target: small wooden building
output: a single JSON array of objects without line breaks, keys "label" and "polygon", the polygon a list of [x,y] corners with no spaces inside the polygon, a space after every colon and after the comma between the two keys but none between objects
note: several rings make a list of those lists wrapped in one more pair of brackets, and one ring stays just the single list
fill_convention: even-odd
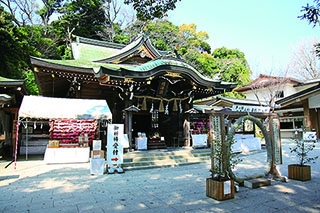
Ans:
[{"label": "small wooden building", "polygon": [[8,156],[13,154],[15,150],[16,126],[18,111],[24,95],[28,94],[25,84],[24,80],[18,79],[13,79],[5,78],[0,76],[0,156]]},{"label": "small wooden building", "polygon": [[290,127],[293,129],[298,129],[297,126],[301,129],[303,125],[307,131],[316,131],[318,139],[320,136],[320,79],[316,79],[311,83],[316,84],[304,90],[300,91],[282,99],[278,100],[276,103],[280,105],[282,110],[291,113],[295,112],[295,109],[303,108],[302,118],[303,115],[303,119],[297,121],[288,123],[292,125]]},{"label": "small wooden building", "polygon": [[[40,90],[40,94],[44,96],[89,99],[101,99],[106,100],[111,110],[113,123],[124,123],[132,149],[134,145],[134,139],[140,133],[144,133],[151,138],[158,136],[164,139],[162,146],[173,146],[174,139],[184,134],[184,145],[188,145],[190,139],[185,130],[189,128],[187,110],[191,109],[195,99],[200,99],[231,91],[235,88],[236,84],[210,79],[204,76],[192,66],[168,52],[159,51],[155,49],[147,35],[143,34],[127,46],[124,45],[78,37],[72,44],[73,60],[53,60],[31,57],[31,61],[34,68],[34,73]],[[150,139],[148,143],[153,143]]]}]

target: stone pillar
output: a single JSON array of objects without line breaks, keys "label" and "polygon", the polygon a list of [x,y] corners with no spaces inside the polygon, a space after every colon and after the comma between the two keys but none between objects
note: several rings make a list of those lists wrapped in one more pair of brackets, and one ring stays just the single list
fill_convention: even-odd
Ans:
[{"label": "stone pillar", "polygon": [[183,132],[184,142],[184,146],[185,146],[189,147],[190,145],[190,126],[189,115],[185,116],[185,119],[183,125]]}]

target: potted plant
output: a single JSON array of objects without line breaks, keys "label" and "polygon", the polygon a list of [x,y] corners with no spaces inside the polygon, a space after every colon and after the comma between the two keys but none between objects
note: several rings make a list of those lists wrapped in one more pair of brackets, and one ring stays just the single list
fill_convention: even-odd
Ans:
[{"label": "potted plant", "polygon": [[206,179],[206,195],[217,200],[225,200],[234,198],[234,192],[235,194],[234,185],[234,181],[231,176],[229,172],[235,165],[242,160],[234,157],[239,153],[232,153],[231,146],[234,142],[233,136],[228,138],[225,142],[222,142],[221,139],[213,139],[215,140],[210,139],[211,145],[211,167],[210,171],[211,173],[211,177]]},{"label": "potted plant", "polygon": [[311,180],[311,166],[306,164],[311,162],[315,162],[315,161],[318,157],[319,156],[310,157],[309,155],[311,151],[315,148],[316,142],[317,140],[313,138],[312,140],[308,140],[306,137],[307,132],[304,129],[303,133],[303,137],[299,137],[296,133],[296,135],[294,139],[295,145],[291,148],[289,148],[291,153],[295,153],[297,158],[298,158],[298,164],[292,164],[288,165],[288,178],[291,179],[303,181]]}]

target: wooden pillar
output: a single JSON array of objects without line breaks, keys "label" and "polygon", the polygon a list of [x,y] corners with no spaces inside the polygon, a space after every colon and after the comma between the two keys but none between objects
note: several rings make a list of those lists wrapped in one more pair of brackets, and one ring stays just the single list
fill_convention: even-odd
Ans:
[{"label": "wooden pillar", "polygon": [[[122,113],[125,113],[125,119],[124,123],[125,125],[124,130],[125,134],[127,134],[129,142],[129,147],[130,149],[134,149],[132,142],[133,138],[132,137],[132,117],[133,112],[129,111],[126,111]],[[130,107],[128,106],[132,104],[132,103],[133,102],[128,99],[126,99],[125,102],[125,108]],[[116,106],[116,103],[115,104]]]},{"label": "wooden pillar", "polygon": [[132,144],[132,112],[124,112],[125,114],[125,134],[127,134],[129,142],[129,146],[131,150],[132,149],[134,148]]},{"label": "wooden pillar", "polygon": [[312,127],[311,124],[310,113],[308,99],[304,100],[303,101],[304,117],[304,122],[306,130],[307,131],[311,131]]},{"label": "wooden pillar", "polygon": [[318,132],[319,128],[318,117],[317,113],[315,109],[309,109],[310,119],[311,127],[311,131],[317,131],[317,134],[319,134]]}]

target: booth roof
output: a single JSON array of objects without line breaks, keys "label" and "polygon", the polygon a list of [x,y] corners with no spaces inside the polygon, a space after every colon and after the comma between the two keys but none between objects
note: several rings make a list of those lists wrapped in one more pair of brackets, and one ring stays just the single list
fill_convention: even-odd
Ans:
[{"label": "booth roof", "polygon": [[36,96],[24,96],[19,111],[19,118],[45,119],[86,119],[107,120],[111,120],[112,116],[111,112],[105,100],[85,99],[77,99],[59,98]]}]

